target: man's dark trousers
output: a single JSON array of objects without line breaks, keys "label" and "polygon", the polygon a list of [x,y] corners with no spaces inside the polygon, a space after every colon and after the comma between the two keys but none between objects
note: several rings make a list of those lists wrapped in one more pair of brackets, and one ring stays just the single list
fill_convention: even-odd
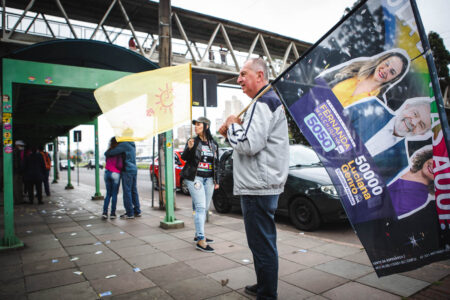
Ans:
[{"label": "man's dark trousers", "polygon": [[277,299],[278,267],[278,255],[276,243],[276,228],[274,220],[274,215],[277,208],[279,195],[266,195],[262,196],[248,195],[241,195],[241,203],[248,244],[253,255],[255,271],[257,276],[258,294],[257,299]]}]

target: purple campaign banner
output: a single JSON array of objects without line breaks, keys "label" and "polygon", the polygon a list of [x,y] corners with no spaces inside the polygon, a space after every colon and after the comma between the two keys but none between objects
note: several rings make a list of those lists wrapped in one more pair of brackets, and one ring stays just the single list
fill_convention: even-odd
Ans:
[{"label": "purple campaign banner", "polygon": [[383,181],[378,174],[377,167],[352,127],[349,120],[345,117],[340,103],[323,79],[318,78],[315,82],[316,84],[309,92],[288,108],[292,116],[307,139],[322,161],[338,191],[348,217],[354,223],[364,222],[375,219],[385,218],[393,216],[392,206]]},{"label": "purple campaign banner", "polygon": [[338,193],[349,220],[362,243],[378,276],[383,276],[415,269],[433,262],[450,258],[450,161],[443,140],[447,124],[441,118],[442,113],[438,108],[443,106],[437,102],[435,83],[430,90],[431,83],[438,81],[429,70],[431,58],[423,29],[417,29],[420,20],[414,0],[367,0],[358,2],[357,6],[293,64],[274,80],[272,86],[307,140],[319,156]]}]

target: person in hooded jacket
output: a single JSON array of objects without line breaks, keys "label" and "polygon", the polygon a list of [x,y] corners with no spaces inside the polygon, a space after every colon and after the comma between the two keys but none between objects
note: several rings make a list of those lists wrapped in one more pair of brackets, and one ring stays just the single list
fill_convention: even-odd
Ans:
[{"label": "person in hooded jacket", "polygon": [[218,179],[218,144],[213,138],[210,131],[210,120],[204,117],[201,117],[191,122],[195,125],[195,132],[197,136],[188,140],[181,157],[186,163],[181,172],[181,176],[187,184],[193,203],[193,207],[195,211],[194,220],[196,233],[194,239],[197,249],[204,252],[214,252],[214,249],[209,245],[215,241],[205,238],[205,232],[204,227],[207,214],[214,190],[219,188]]},{"label": "person in hooded jacket", "polygon": [[136,154],[136,147],[134,142],[120,142],[114,149],[110,149],[105,152],[105,157],[115,156],[117,155],[124,154],[125,157],[124,162],[124,169],[121,174],[122,176],[122,184],[123,198],[124,206],[126,211],[125,214],[120,215],[120,218],[133,219],[136,217],[142,217],[140,208],[139,197],[137,189],[137,177]]}]

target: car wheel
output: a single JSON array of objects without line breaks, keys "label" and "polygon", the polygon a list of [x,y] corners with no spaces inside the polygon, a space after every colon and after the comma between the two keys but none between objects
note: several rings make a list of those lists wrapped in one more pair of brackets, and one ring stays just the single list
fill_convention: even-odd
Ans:
[{"label": "car wheel", "polygon": [[188,187],[184,180],[182,180],[180,186],[181,184],[181,192],[185,195],[190,195]]},{"label": "car wheel", "polygon": [[219,187],[219,189],[214,192],[213,199],[214,206],[217,212],[220,213],[227,213],[231,211],[232,206],[227,196],[226,196],[224,191]]},{"label": "car wheel", "polygon": [[308,231],[313,231],[320,227],[321,220],[318,211],[314,205],[311,201],[305,198],[296,198],[289,204],[289,215],[291,220],[297,229]]}]

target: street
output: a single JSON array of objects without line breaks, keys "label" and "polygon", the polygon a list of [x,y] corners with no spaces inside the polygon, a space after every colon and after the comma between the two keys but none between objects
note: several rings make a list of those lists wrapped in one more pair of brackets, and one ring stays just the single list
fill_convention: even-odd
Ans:
[{"label": "street", "polygon": [[[336,223],[323,224],[318,231],[303,233],[308,235],[343,243],[351,244],[360,246],[361,244],[352,227],[349,222],[340,222]],[[150,178],[148,170],[138,170],[137,185],[140,198],[151,201],[152,197],[152,191]],[[84,168],[79,168],[79,182],[84,185],[92,186],[93,195],[95,191],[95,171]],[[277,227],[287,231],[298,232],[299,230],[294,227],[288,217],[280,216],[276,216]],[[191,198],[179,192],[176,195],[176,203],[177,207],[191,207]],[[235,218],[242,219],[242,215],[239,208],[233,208],[232,212],[226,215]],[[76,190],[77,184],[77,169],[75,166],[75,170],[71,172],[71,182]],[[65,170],[59,173],[60,178],[59,183],[66,184],[67,182],[67,171]],[[104,170],[100,169],[100,188],[104,197],[104,192],[105,186],[103,178]],[[158,192],[157,189],[154,193],[154,206],[158,208]],[[214,213],[216,213],[213,203],[209,209]],[[54,179],[51,173],[50,182]],[[119,199],[121,199],[121,195],[119,195]]]}]

